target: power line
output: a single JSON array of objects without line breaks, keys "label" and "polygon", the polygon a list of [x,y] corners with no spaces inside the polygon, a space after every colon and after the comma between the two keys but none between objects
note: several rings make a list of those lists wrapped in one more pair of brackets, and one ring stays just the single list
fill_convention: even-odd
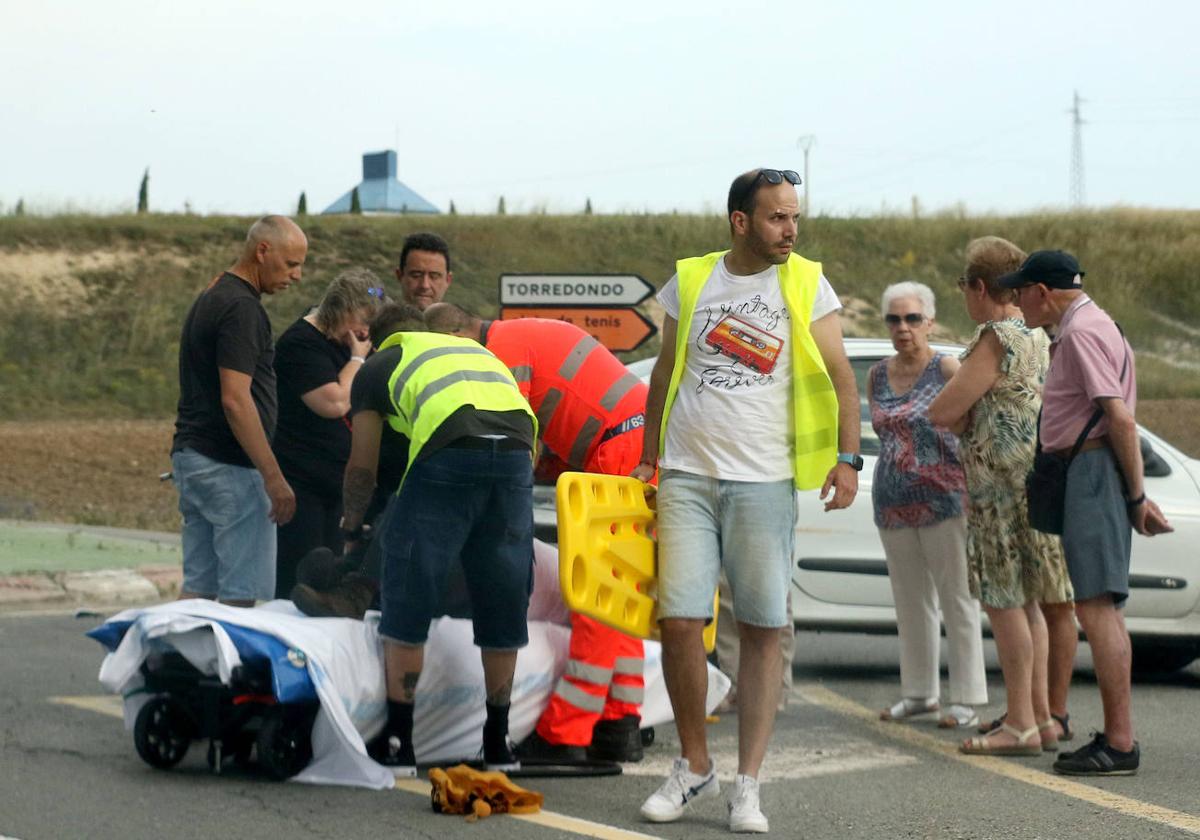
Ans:
[{"label": "power line", "polygon": [[1071,206],[1078,208],[1084,206],[1084,171],[1082,129],[1083,122],[1080,106],[1083,101],[1075,90],[1072,108],[1070,112],[1073,116],[1072,125],[1072,145],[1070,167],[1070,193],[1069,198]]}]

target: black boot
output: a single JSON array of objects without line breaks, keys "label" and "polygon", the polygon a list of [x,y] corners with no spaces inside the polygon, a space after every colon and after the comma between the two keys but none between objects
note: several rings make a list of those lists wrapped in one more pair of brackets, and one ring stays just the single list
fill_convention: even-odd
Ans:
[{"label": "black boot", "polygon": [[643,758],[642,740],[639,728],[640,717],[632,715],[628,715],[616,720],[601,720],[595,725],[591,743],[587,749],[588,759],[599,761],[638,762]]},{"label": "black boot", "polygon": [[552,743],[544,739],[538,732],[534,731],[525,740],[518,744],[515,750],[516,756],[523,762],[528,762],[532,764],[584,764],[587,760],[587,749],[582,746]]},{"label": "black boot", "polygon": [[328,592],[321,592],[306,584],[299,584],[292,589],[291,597],[297,608],[307,615],[313,617],[341,617],[362,620],[366,610],[369,608],[378,588],[378,583],[367,576],[356,573],[349,573]]}]

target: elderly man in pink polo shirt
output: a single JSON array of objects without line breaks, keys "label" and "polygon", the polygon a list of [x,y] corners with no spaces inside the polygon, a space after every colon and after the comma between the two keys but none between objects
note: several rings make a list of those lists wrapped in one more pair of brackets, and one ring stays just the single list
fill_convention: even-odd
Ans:
[{"label": "elderly man in pink polo shirt", "polygon": [[1130,644],[1121,609],[1128,595],[1128,577],[1132,529],[1147,537],[1172,530],[1158,506],[1144,495],[1142,460],[1135,421],[1136,385],[1133,352],[1116,324],[1082,289],[1083,272],[1074,256],[1062,251],[1038,251],[1030,254],[1019,270],[1001,279],[1001,285],[1019,290],[1018,302],[1028,325],[1054,328],[1051,359],[1044,387],[1040,440],[1043,451],[1069,456],[1078,439],[1084,438],[1069,466],[1062,542],[1076,599],[1076,613],[1091,648],[1104,712],[1104,727],[1088,745],[1057,758],[1054,771],[1069,775],[1135,775],[1141,758],[1131,718]]}]

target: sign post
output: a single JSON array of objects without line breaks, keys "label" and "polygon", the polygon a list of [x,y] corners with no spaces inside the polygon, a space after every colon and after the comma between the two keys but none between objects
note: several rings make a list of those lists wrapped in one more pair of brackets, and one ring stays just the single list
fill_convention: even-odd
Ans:
[{"label": "sign post", "polygon": [[639,275],[504,274],[499,277],[501,319],[527,318],[534,317],[569,321],[592,335],[609,349],[615,352],[634,350],[657,332],[657,327],[634,308],[655,292],[654,287]]}]

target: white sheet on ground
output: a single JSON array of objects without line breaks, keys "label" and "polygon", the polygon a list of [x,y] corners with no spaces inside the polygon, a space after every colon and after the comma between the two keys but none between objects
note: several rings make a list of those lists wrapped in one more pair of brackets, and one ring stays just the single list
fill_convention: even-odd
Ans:
[{"label": "white sheet on ground", "polygon": [[[307,618],[288,601],[274,601],[254,609],[229,607],[208,601],[192,600],[128,610],[114,617],[112,621],[134,621],[117,650],[106,657],[99,672],[102,685],[125,697],[125,725],[131,729],[139,709],[147,701],[139,669],[148,654],[167,646],[178,651],[206,674],[216,674],[227,683],[233,670],[242,660],[219,621],[267,633],[304,654],[294,660],[308,670],[322,705],[313,730],[313,760],[295,781],[390,789],[393,775],[366,756],[364,743],[381,730],[387,710],[377,612],[368,613],[365,621]],[[455,762],[478,755],[485,716],[483,671],[469,620],[440,618],[431,625],[414,713],[414,743],[419,763]],[[557,553],[552,546],[539,545],[534,590],[529,616],[529,644],[518,653],[510,716],[510,736],[518,742],[533,730],[566,664],[569,635],[564,608],[560,616],[546,590],[557,592]],[[661,646],[648,640],[645,644],[645,694],[641,726],[660,726],[673,720],[661,668]],[[728,679],[710,665],[706,707],[710,712],[730,688]]]}]

